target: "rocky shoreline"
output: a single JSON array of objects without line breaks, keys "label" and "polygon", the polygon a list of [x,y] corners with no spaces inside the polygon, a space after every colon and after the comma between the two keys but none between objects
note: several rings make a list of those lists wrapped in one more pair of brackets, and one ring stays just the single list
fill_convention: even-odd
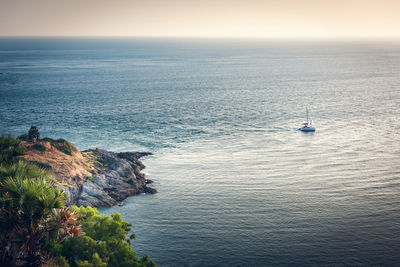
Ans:
[{"label": "rocky shoreline", "polygon": [[80,187],[64,187],[64,190],[68,197],[67,205],[79,205],[97,207],[110,207],[116,205],[130,196],[142,193],[148,193],[155,194],[157,191],[147,185],[153,181],[146,180],[145,174],[140,171],[145,168],[139,158],[153,154],[146,152],[124,152],[116,153],[96,148],[81,152],[88,157],[95,155],[97,163],[94,165],[92,177],[88,177]]},{"label": "rocky shoreline", "polygon": [[139,158],[153,154],[146,152],[122,152],[118,153],[96,148],[84,151],[80,151],[71,143],[63,139],[56,139],[47,138],[40,139],[39,133],[36,140],[24,140],[20,143],[26,151],[26,155],[22,156],[23,160],[30,164],[34,164],[51,172],[56,181],[56,186],[64,191],[67,197],[66,205],[71,205],[99,207],[110,207],[118,204],[130,196],[142,193],[148,193],[155,194],[157,190],[148,186],[152,181],[145,178],[145,174],[141,172],[145,167]]}]

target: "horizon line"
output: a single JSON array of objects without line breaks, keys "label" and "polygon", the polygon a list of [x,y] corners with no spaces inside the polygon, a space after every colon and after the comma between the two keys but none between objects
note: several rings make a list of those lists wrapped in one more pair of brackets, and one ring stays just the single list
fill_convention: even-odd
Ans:
[{"label": "horizon line", "polygon": [[187,39],[210,40],[328,40],[372,40],[400,40],[400,36],[323,36],[319,37],[313,36],[296,36],[292,37],[286,36],[267,36],[263,37],[259,36],[178,36],[155,36],[133,35],[0,35],[0,39],[11,38],[39,38],[45,38],[54,39],[61,38],[65,39],[69,38],[74,39],[80,38],[87,39],[96,39],[100,38],[105,39]]}]

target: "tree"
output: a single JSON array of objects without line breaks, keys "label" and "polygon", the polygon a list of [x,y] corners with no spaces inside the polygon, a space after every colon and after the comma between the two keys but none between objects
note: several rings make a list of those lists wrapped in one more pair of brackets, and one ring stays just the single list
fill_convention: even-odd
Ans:
[{"label": "tree", "polygon": [[151,267],[156,265],[147,255],[141,259],[136,258],[135,252],[130,248],[130,242],[134,235],[128,236],[131,230],[130,224],[124,221],[118,212],[109,216],[100,215],[97,209],[90,207],[80,207],[72,206],[71,210],[79,213],[78,219],[82,227],[82,236],[66,239],[55,247],[51,252],[57,257],[65,257],[71,266],[99,266],[104,263],[108,266],[146,266]]},{"label": "tree", "polygon": [[64,208],[64,202],[65,198],[63,194],[60,190],[54,188],[54,184],[49,174],[37,167],[20,162],[9,165],[0,167],[0,266],[16,266],[20,265],[31,266],[40,266],[46,262],[49,256],[47,251],[55,242],[60,241],[69,236],[78,236],[80,233],[80,227],[77,222],[77,214],[73,211],[68,210]]},{"label": "tree", "polygon": [[31,127],[28,133],[29,139],[30,141],[35,142],[39,140],[40,138],[40,134],[36,126],[31,126]]}]

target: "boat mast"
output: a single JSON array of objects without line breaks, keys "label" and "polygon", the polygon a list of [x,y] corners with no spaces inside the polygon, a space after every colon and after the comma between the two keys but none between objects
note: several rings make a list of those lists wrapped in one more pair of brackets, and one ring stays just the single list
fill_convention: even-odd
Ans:
[{"label": "boat mast", "polygon": [[307,126],[309,123],[309,114],[308,107],[306,107],[306,111],[307,121]]}]

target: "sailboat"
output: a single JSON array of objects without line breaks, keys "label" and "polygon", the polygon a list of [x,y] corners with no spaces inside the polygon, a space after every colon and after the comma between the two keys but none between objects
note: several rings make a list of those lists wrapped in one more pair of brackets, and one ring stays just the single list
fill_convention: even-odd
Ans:
[{"label": "sailboat", "polygon": [[303,123],[303,126],[300,128],[298,129],[304,132],[313,132],[315,131],[315,127],[312,124],[312,119],[310,115],[309,114],[309,110],[307,106],[306,108],[306,112],[307,122]]}]

